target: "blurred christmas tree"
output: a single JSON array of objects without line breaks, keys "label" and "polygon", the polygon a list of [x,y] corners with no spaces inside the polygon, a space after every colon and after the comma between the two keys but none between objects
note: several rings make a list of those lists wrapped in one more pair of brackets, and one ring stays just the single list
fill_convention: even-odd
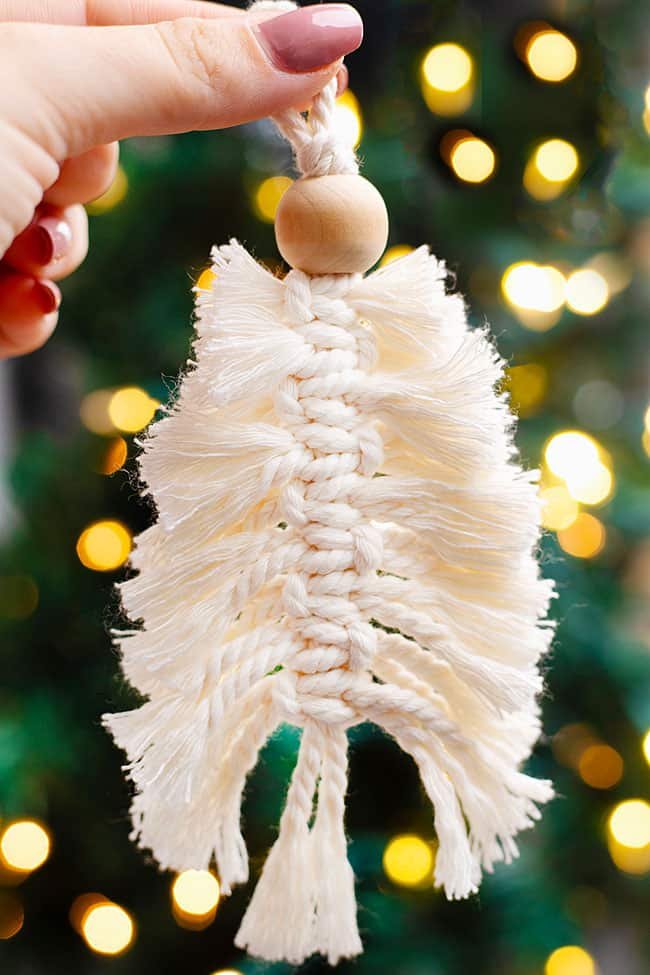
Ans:
[{"label": "blurred christmas tree", "polygon": [[[534,834],[523,836],[521,860],[496,872],[469,903],[449,904],[430,885],[435,846],[430,810],[409,760],[376,731],[363,727],[354,734],[348,820],[366,950],[353,970],[374,975],[644,975],[650,963],[647,915],[650,863],[650,729],[650,524],[648,383],[649,153],[650,109],[645,12],[635,0],[549,0],[537,3],[365,0],[366,43],[349,61],[352,88],[339,105],[353,139],[358,132],[366,173],[385,195],[393,221],[390,257],[424,241],[448,260],[479,321],[488,317],[511,367],[509,379],[523,456],[541,467],[545,508],[544,570],[557,579],[559,627],[545,705],[546,740],[537,751],[535,772],[554,778],[559,796]],[[4,543],[0,585],[0,885],[0,961],[10,973],[178,973],[289,971],[240,957],[231,947],[247,892],[217,906],[218,886],[209,875],[169,878],[147,863],[128,841],[128,792],[122,781],[119,756],[99,725],[99,716],[133,700],[121,683],[107,632],[117,611],[111,587],[151,512],[136,496],[133,438],[168,395],[190,339],[191,292],[212,244],[236,234],[270,265],[278,263],[270,223],[291,171],[288,151],[265,122],[233,132],[131,141],[124,145],[119,181],[93,208],[91,257],[66,287],[62,325],[47,349],[1,370]],[[270,845],[297,739],[288,731],[272,740],[248,790],[245,814],[250,850],[257,866]],[[325,971],[316,958],[303,971]]]}]

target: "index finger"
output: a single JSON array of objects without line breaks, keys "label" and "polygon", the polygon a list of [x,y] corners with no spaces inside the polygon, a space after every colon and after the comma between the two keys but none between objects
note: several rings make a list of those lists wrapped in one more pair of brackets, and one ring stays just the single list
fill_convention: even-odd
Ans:
[{"label": "index finger", "polygon": [[84,26],[137,25],[177,19],[184,17],[217,18],[242,16],[243,11],[234,7],[205,0],[0,0],[0,22],[38,22],[54,24]]}]

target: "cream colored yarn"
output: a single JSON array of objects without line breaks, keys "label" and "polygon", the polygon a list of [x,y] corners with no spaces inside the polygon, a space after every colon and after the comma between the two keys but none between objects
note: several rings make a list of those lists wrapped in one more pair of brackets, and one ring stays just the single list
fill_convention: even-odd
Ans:
[{"label": "cream colored yarn", "polygon": [[[125,613],[140,626],[117,635],[124,675],[148,700],[137,710],[105,717],[106,723],[129,759],[127,770],[134,784],[133,837],[168,869],[217,867],[224,894],[248,878],[247,854],[239,823],[242,792],[262,745],[282,721],[302,728],[301,745],[279,830],[236,940],[256,956],[296,963],[319,951],[333,963],[362,951],[344,829],[348,727],[368,720],[384,728],[416,762],[433,809],[438,844],[434,881],[453,899],[477,890],[482,872],[517,855],[515,835],[538,819],[537,805],[551,798],[551,786],[519,771],[539,734],[537,697],[543,685],[537,667],[553,633],[546,614],[553,587],[540,578],[534,555],[540,518],[534,475],[520,470],[512,443],[512,422],[503,394],[495,392],[503,367],[484,331],[468,329],[462,298],[448,293],[445,267],[423,247],[367,276],[310,277],[295,269],[280,281],[234,241],[213,251],[214,285],[197,296],[197,341],[177,400],[151,429],[141,457],[142,480],[158,506],[159,522],[139,536],[131,564],[138,574],[120,587]],[[331,86],[316,101],[309,120],[290,112],[277,122],[295,147],[299,167],[308,173],[355,172],[357,162],[332,129],[334,92]]]}]

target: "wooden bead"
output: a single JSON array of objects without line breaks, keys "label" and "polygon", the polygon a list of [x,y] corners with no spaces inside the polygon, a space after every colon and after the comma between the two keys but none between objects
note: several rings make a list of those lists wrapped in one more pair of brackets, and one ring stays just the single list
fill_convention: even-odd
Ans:
[{"label": "wooden bead", "polygon": [[386,245],[388,234],[388,215],[383,199],[375,187],[361,176],[340,174],[298,179],[282,197],[275,219],[275,231],[278,248],[284,259],[293,267],[314,275],[366,272],[381,257]]}]

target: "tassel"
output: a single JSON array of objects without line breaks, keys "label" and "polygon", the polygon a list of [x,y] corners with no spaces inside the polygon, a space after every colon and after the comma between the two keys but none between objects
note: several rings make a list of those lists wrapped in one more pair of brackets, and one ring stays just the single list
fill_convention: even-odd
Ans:
[{"label": "tassel", "polygon": [[448,293],[446,268],[423,247],[364,277],[386,246],[386,208],[333,128],[335,83],[316,97],[308,117],[290,111],[275,121],[292,144],[303,175],[282,200],[275,227],[281,252],[295,265],[283,280],[267,272],[235,240],[213,251],[214,284],[197,294],[197,340],[176,400],[142,443],[141,476],[158,506],[158,523],[139,536],[132,563],[137,573],[120,587],[125,613],[139,625],[117,635],[124,674],[147,699],[139,709],[104,719],[125,754],[133,785],[134,838],[168,869],[208,868],[214,858],[225,894],[248,877],[247,853],[239,825],[242,790],[266,739],[282,721],[302,728],[301,745],[277,836],[238,934],[236,943],[259,957],[298,964],[317,951],[334,964],[361,951],[344,828],[347,728],[367,720],[385,729],[416,762],[433,809],[438,843],[434,882],[452,899],[475,893],[483,871],[517,855],[516,833],[531,826],[553,790],[519,771],[539,735],[540,663],[554,632],[547,616],[553,585],[541,579],[535,559],[540,519],[534,474],[521,471],[513,445],[511,416],[498,386],[504,368],[485,331],[469,329],[462,298]]}]

